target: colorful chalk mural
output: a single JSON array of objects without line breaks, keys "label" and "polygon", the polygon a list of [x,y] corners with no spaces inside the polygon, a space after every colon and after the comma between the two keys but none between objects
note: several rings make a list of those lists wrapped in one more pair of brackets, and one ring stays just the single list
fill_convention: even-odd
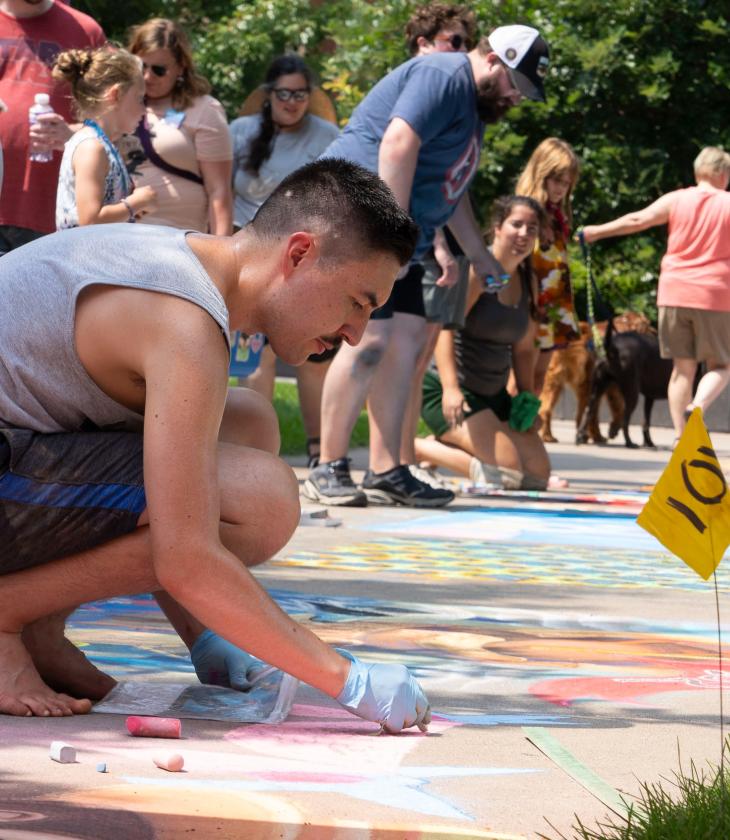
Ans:
[{"label": "colorful chalk mural", "polygon": [[[432,580],[453,580],[474,579],[534,585],[556,585],[587,586],[612,589],[675,589],[705,591],[707,584],[665,552],[622,549],[598,551],[591,547],[566,546],[558,550],[553,545],[519,545],[471,540],[437,539],[411,539],[385,537],[368,543],[345,544],[315,551],[305,550],[272,561],[272,565],[374,574],[379,573],[394,573]],[[721,592],[730,591],[730,573],[722,565],[718,571],[718,581]]]},{"label": "colorful chalk mural", "polygon": [[[710,608],[712,594],[689,569],[643,541],[629,517],[544,515],[513,510],[498,523],[490,509],[473,518],[463,511],[393,523],[359,542],[286,553],[271,563],[261,578],[281,607],[330,643],[348,648],[366,660],[404,662],[416,675],[430,698],[435,716],[428,734],[409,732],[395,738],[378,736],[378,727],[347,715],[332,701],[304,686],[287,721],[277,726],[208,724],[185,746],[187,774],[165,775],[150,765],[148,746],[133,743],[121,733],[110,734],[110,715],[93,715],[95,727],[104,727],[103,757],[123,769],[102,784],[82,785],[51,796],[73,809],[121,812],[144,823],[135,837],[176,837],[175,831],[196,829],[198,836],[340,840],[352,838],[427,840],[450,837],[516,838],[477,818],[474,802],[498,801],[510,778],[532,779],[550,769],[530,747],[510,753],[510,761],[476,761],[467,750],[451,764],[441,760],[437,744],[465,735],[462,745],[497,728],[508,728],[522,741],[521,726],[622,729],[635,725],[627,709],[636,706],[660,719],[674,694],[717,692],[720,678],[713,621],[692,623],[607,617],[606,611],[572,612],[545,598],[545,606],[503,607],[489,594],[501,584],[587,592],[656,590],[703,591]],[[71,616],[68,634],[95,663],[118,678],[182,682],[195,679],[186,651],[150,596],[139,596],[86,605]],[[379,595],[322,594],[318,589],[318,571],[377,575]],[[93,732],[79,746],[95,758],[101,748]],[[403,601],[410,583],[432,588]],[[726,594],[730,581],[721,565],[720,588]],[[568,545],[558,543],[559,532],[572,534]],[[334,587],[329,576],[330,591],[348,591],[345,583]],[[311,571],[296,584],[297,569]],[[621,548],[606,547],[612,538]]]}]

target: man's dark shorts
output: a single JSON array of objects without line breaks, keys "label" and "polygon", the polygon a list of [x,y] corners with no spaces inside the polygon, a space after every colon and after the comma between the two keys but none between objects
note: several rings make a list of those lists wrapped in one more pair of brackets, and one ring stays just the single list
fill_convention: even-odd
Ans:
[{"label": "man's dark shorts", "polygon": [[10,225],[0,225],[0,256],[46,235],[42,232]]},{"label": "man's dark shorts", "polygon": [[386,303],[372,313],[371,320],[384,320],[392,318],[395,312],[415,315],[425,318],[422,287],[422,280],[424,273],[424,266],[419,263],[411,263],[406,274],[400,279],[395,282],[392,292]]},{"label": "man's dark shorts", "polygon": [[146,507],[143,480],[142,435],[130,432],[112,431],[42,434],[11,428],[0,428],[0,575],[42,564],[101,545],[135,530],[140,515]]}]

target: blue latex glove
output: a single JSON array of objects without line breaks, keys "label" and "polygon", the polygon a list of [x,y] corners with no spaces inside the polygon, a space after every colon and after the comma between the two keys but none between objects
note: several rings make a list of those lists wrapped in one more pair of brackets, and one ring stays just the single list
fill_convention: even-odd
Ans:
[{"label": "blue latex glove", "polygon": [[430,706],[421,688],[405,666],[393,664],[366,664],[345,650],[337,649],[338,653],[350,660],[352,664],[344,687],[337,699],[347,710],[364,719],[380,723],[384,730],[391,733],[396,733],[403,729],[417,725],[424,732],[431,719]]},{"label": "blue latex glove", "polygon": [[241,691],[249,690],[260,675],[272,669],[264,663],[228,642],[210,630],[206,630],[197,638],[190,651],[192,664],[201,683],[228,687]]}]

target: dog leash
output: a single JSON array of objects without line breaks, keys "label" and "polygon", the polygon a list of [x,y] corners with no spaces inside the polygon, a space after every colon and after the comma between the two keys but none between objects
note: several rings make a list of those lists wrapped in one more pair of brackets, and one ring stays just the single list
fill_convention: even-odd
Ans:
[{"label": "dog leash", "polygon": [[596,297],[600,297],[596,283],[593,275],[590,252],[588,245],[585,241],[582,229],[578,234],[578,238],[581,249],[583,259],[585,263],[587,271],[588,279],[586,291],[587,295],[587,316],[596,355],[601,359],[605,361],[606,355],[603,338],[596,326],[594,296],[594,288]]}]

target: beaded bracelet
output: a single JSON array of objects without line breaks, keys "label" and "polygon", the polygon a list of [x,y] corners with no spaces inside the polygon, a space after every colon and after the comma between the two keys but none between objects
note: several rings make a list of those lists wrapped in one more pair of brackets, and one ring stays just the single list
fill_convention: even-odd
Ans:
[{"label": "beaded bracelet", "polygon": [[136,221],[135,214],[132,207],[126,198],[122,198],[121,201],[127,209],[128,213],[129,213],[129,217],[127,221],[130,223],[135,223]]}]

